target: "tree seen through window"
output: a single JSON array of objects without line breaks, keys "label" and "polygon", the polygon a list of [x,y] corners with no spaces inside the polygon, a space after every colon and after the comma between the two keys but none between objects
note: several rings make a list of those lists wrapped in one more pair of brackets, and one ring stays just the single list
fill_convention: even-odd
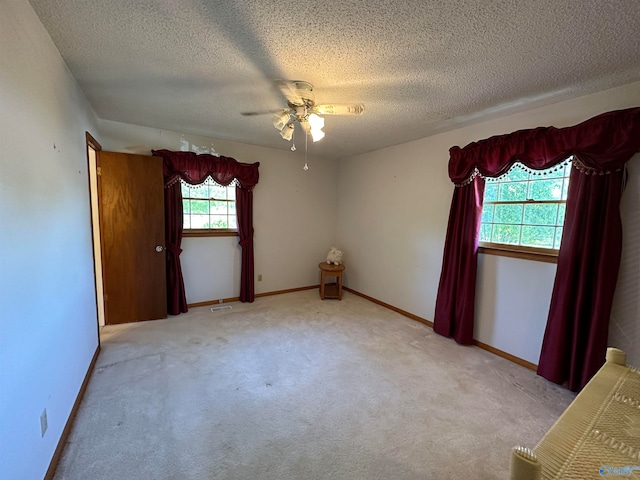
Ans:
[{"label": "tree seen through window", "polygon": [[551,249],[559,249],[562,236],[571,164],[568,160],[561,164],[539,172],[534,172],[517,163],[505,174],[495,179],[486,180],[480,237],[480,241],[485,243],[515,245]]},{"label": "tree seen through window", "polygon": [[237,230],[235,184],[226,187],[217,184],[209,177],[204,183],[196,186],[182,184],[183,210],[184,222],[182,227],[186,230]]}]

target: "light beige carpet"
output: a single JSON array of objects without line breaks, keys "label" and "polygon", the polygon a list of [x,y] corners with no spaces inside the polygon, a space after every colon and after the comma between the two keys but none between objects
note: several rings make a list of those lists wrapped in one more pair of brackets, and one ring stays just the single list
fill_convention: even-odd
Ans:
[{"label": "light beige carpet", "polygon": [[102,350],[55,477],[59,480],[140,479],[260,479],[382,479],[508,479],[510,448],[518,443],[533,447],[573,398],[573,394],[538,377],[535,373],[474,347],[463,347],[437,335],[428,327],[346,292],[342,301],[319,299],[317,290],[312,290],[258,299],[252,304],[231,304],[234,309],[212,313],[208,307],[194,308],[188,313],[165,320],[107,327],[102,331]]}]

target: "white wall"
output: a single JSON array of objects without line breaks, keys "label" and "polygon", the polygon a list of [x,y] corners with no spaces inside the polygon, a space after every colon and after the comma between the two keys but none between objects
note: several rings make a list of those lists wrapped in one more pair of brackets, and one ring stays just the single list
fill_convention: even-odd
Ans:
[{"label": "white wall", "polygon": [[[339,164],[339,203],[337,243],[347,254],[346,286],[427,319],[433,320],[445,236],[453,188],[447,173],[450,147],[521,129],[552,125],[558,127],[571,126],[603,112],[640,105],[640,81],[628,85],[439,134],[416,141],[341,160]],[[555,265],[509,258],[497,258],[481,255],[479,261],[475,339],[537,364],[555,273]],[[634,246],[627,228],[631,217],[637,219],[638,203],[638,180],[636,172],[625,195],[634,198],[623,206],[625,233],[624,271],[626,289],[619,290],[616,300],[616,319],[615,323],[625,331],[612,336],[612,345],[628,337],[625,345],[637,352],[638,286],[638,241]],[[533,296],[524,298],[521,293],[522,287],[536,289]],[[630,161],[635,172],[639,160]]]},{"label": "white wall", "polygon": [[[280,150],[205,137],[195,136],[109,121],[101,120],[100,127],[103,149],[121,152],[150,154],[151,149],[179,150],[183,138],[192,144],[207,146],[213,144],[216,152],[244,163],[260,162],[260,180],[254,191],[254,237],[256,294],[319,284],[318,262],[322,261],[335,240],[335,217],[337,205],[337,161],[309,155],[309,171],[303,171],[304,153],[300,146],[295,153],[288,150]],[[236,237],[183,238],[182,266],[188,303],[193,303],[239,296],[240,253]],[[272,128],[268,119],[264,128]],[[263,281],[256,281],[260,273]],[[308,150],[314,151],[311,143]]]},{"label": "white wall", "polygon": [[609,337],[609,344],[622,349],[627,353],[628,363],[640,367],[640,153],[627,163],[629,175],[627,186],[621,202],[621,214],[623,226],[623,246],[621,264],[612,312]]},{"label": "white wall", "polygon": [[[95,117],[43,26],[26,0],[12,0],[0,2],[0,145],[0,376],[0,477],[8,479],[43,479],[98,343],[90,218],[85,132],[97,133]],[[40,415],[46,407],[49,427],[43,438],[40,431]]]},{"label": "white wall", "polygon": [[476,319],[474,331],[474,338],[501,350],[511,353],[534,364],[538,363],[554,281],[556,270],[556,264],[480,254],[478,260],[476,311]]},{"label": "white wall", "polygon": [[343,160],[339,164],[339,202],[337,234],[337,247],[344,251],[346,268],[344,275],[344,284],[360,292],[425,318],[432,319],[442,257],[444,235],[448,218],[448,210],[453,188],[447,177],[447,163],[437,157],[451,146],[451,139],[440,135],[416,142],[408,143]]}]

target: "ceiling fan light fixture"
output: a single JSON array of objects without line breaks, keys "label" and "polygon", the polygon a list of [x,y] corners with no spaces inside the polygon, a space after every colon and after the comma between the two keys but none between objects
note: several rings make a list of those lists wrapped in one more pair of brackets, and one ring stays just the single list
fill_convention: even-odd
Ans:
[{"label": "ceiling fan light fixture", "polygon": [[324,126],[324,118],[319,116],[314,113],[308,116],[308,123],[310,126],[310,132],[312,136],[314,143],[324,138],[325,134],[322,130]]},{"label": "ceiling fan light fixture", "polygon": [[[324,127],[324,118],[319,115],[361,115],[364,111],[364,104],[316,104],[313,92],[313,86],[308,82],[296,80],[292,81],[282,80],[276,83],[287,102],[288,108],[272,110],[241,113],[245,116],[251,116],[265,114],[273,114],[272,121],[273,125],[279,132],[281,137],[289,142],[293,139],[296,123],[299,123],[305,134],[305,146],[310,135],[314,143],[324,138],[326,133],[322,131]],[[295,145],[290,149],[295,150]]]},{"label": "ceiling fan light fixture", "polygon": [[288,141],[291,141],[294,133],[294,124],[292,123],[287,123],[281,130],[280,134],[282,138]]},{"label": "ceiling fan light fixture", "polygon": [[285,126],[289,123],[290,115],[291,114],[287,111],[283,111],[275,114],[273,118],[273,123],[274,127],[278,130],[283,130]]},{"label": "ceiling fan light fixture", "polygon": [[313,113],[309,115],[308,120],[312,130],[317,129],[322,129],[324,126],[324,118],[317,115],[317,114]]},{"label": "ceiling fan light fixture", "polygon": [[314,143],[324,138],[325,134],[322,130],[318,129],[312,129],[311,131],[311,135]]}]

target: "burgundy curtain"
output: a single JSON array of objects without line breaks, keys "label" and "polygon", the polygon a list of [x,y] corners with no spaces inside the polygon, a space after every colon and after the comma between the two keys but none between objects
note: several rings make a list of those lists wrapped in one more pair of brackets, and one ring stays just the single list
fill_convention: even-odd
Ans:
[{"label": "burgundy curtain", "polygon": [[253,302],[255,297],[253,279],[254,264],[253,255],[253,190],[259,179],[259,163],[247,164],[238,162],[230,157],[207,155],[197,155],[192,152],[180,152],[164,150],[156,150],[151,153],[164,159],[165,205],[172,209],[172,217],[170,221],[166,211],[167,266],[168,312],[174,314],[187,311],[186,300],[179,256],[181,252],[181,243],[183,224],[182,198],[180,184],[180,179],[192,185],[202,184],[210,175],[217,184],[228,186],[236,179],[236,207],[238,214],[238,227],[242,254],[240,299],[244,302]]},{"label": "burgundy curtain", "polygon": [[454,338],[458,343],[467,345],[473,342],[474,309],[476,284],[477,250],[485,182],[481,177],[475,180],[462,187],[455,187],[451,208],[444,250],[443,271],[451,274],[441,276],[436,303],[436,321],[433,330],[442,335]]},{"label": "burgundy curtain", "polygon": [[[574,377],[573,388],[592,376],[594,365],[601,365],[606,351],[596,340],[584,340],[597,332],[607,331],[613,291],[616,282],[621,248],[616,240],[617,230],[595,232],[605,222],[615,222],[619,206],[619,188],[598,188],[593,186],[605,176],[612,185],[619,180],[623,166],[640,147],[640,107],[602,114],[575,126],[566,128],[544,127],[516,132],[472,143],[463,148],[455,147],[450,148],[449,175],[457,187],[451,209],[434,321],[434,331],[452,337],[461,343],[472,342],[475,295],[476,248],[480,216],[477,211],[483,200],[472,193],[458,194],[457,189],[472,190],[477,176],[496,177],[506,172],[516,161],[536,170],[549,168],[574,155],[574,166],[568,195],[564,237],[560,250],[558,266],[540,364],[539,374],[559,384]],[[468,216],[471,211],[476,223],[458,231],[458,219]],[[603,276],[586,279],[583,274],[586,268]],[[602,235],[603,239],[587,247],[586,242],[595,235]],[[567,317],[566,303],[574,302],[572,318]],[[560,369],[550,368],[561,356]],[[611,204],[610,209],[594,207],[600,204]],[[592,296],[588,298],[574,296],[579,292]],[[582,262],[567,260],[582,255]],[[599,263],[608,264],[607,268],[595,268]],[[566,234],[567,226],[576,232]],[[597,322],[605,322],[597,327],[590,327]],[[589,220],[576,217],[587,216]],[[588,288],[587,281],[594,285]],[[584,348],[585,341],[590,348]]]},{"label": "burgundy curtain", "polygon": [[607,345],[609,321],[620,263],[622,246],[622,228],[619,206],[622,193],[624,171],[620,170],[607,175],[586,175],[573,168],[570,180],[565,225],[550,309],[538,370],[540,375],[556,383],[562,384],[567,380],[569,389],[579,391],[598,370],[603,363]]},{"label": "burgundy curtain", "polygon": [[177,315],[188,310],[181,268],[180,260],[183,225],[183,215],[181,185],[179,181],[164,189],[165,216],[166,272],[167,296],[167,309],[169,314],[173,315]]},{"label": "burgundy curtain", "polygon": [[252,221],[253,201],[252,192],[237,186],[236,191],[237,219],[238,224],[239,244],[242,249],[242,263],[241,276],[240,299],[243,302],[253,302],[255,298],[254,289],[254,262],[253,239],[253,228]]}]

